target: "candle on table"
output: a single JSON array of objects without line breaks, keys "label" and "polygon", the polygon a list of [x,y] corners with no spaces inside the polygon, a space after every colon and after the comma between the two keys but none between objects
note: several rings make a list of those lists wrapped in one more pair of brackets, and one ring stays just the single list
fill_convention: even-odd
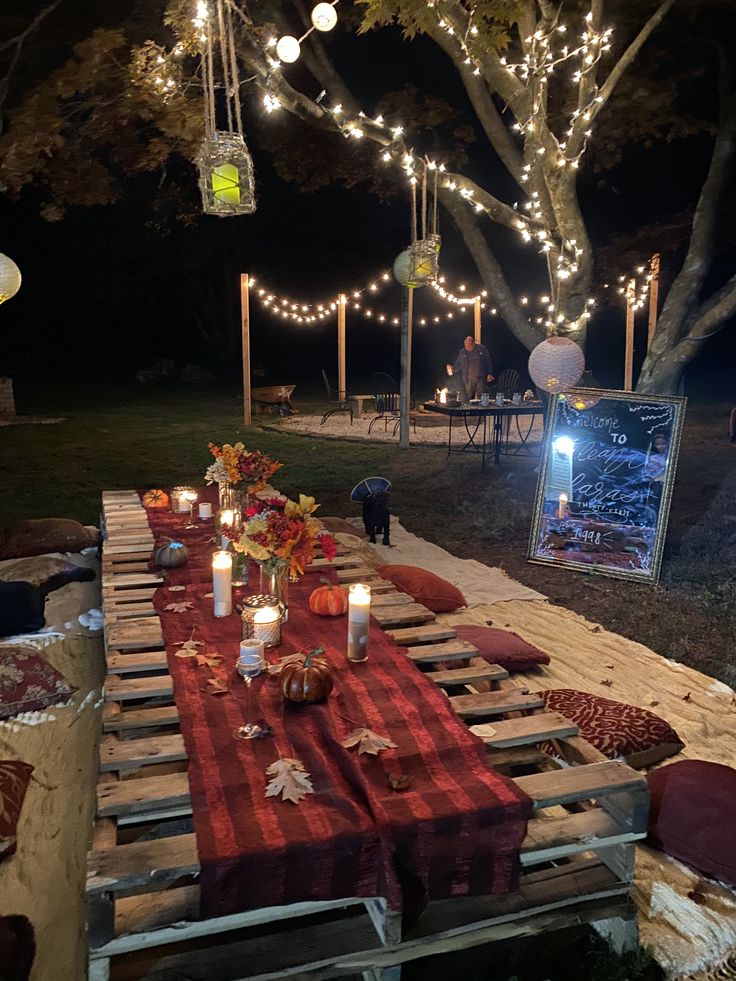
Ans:
[{"label": "candle on table", "polygon": [[279,607],[265,606],[256,610],[253,617],[253,628],[254,638],[263,642],[266,647],[278,646],[280,642],[280,625],[281,615]]},{"label": "candle on table", "polygon": [[[230,528],[232,528],[234,524],[234,519],[235,513],[234,509],[224,509],[220,511],[220,523],[221,527],[226,525]],[[221,548],[226,551],[231,540],[226,535],[221,534]]]},{"label": "candle on table", "polygon": [[559,502],[557,518],[562,519],[567,518],[568,504],[568,496],[564,492],[559,495]]},{"label": "candle on table", "polygon": [[347,656],[349,661],[360,662],[367,660],[367,654],[371,593],[370,586],[360,583],[349,585],[348,634]]},{"label": "candle on table", "polygon": [[263,658],[264,650],[264,641],[260,639],[252,638],[241,640],[240,644],[238,660],[247,659],[251,659],[257,657]]},{"label": "candle on table", "polygon": [[214,604],[214,617],[228,617],[232,612],[232,555],[225,551],[216,551],[213,555],[212,561]]},{"label": "candle on table", "polygon": [[211,503],[207,502],[203,502],[199,504],[199,517],[202,519],[213,518],[213,507]]}]

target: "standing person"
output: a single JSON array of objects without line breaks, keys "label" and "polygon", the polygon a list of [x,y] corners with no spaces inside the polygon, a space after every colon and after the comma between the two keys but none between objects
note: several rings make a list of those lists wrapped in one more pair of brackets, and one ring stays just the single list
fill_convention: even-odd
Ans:
[{"label": "standing person", "polygon": [[486,384],[490,384],[494,380],[492,363],[490,355],[486,347],[482,344],[477,344],[472,336],[467,336],[462,347],[459,352],[454,366],[448,363],[446,367],[449,375],[457,374],[461,380],[464,391],[464,401],[474,398],[480,398],[486,388]]}]

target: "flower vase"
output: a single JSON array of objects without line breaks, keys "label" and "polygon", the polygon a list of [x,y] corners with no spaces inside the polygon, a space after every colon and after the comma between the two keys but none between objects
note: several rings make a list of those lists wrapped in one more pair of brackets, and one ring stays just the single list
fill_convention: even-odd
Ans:
[{"label": "flower vase", "polygon": [[260,568],[260,582],[259,593],[266,595],[272,595],[277,598],[282,615],[282,622],[286,622],[288,618],[288,592],[289,572],[287,564],[280,564],[275,569],[261,563]]},{"label": "flower vase", "polygon": [[219,502],[219,509],[234,509],[236,505],[234,499],[234,486],[232,483],[225,481],[218,482]]},{"label": "flower vase", "polygon": [[248,554],[233,549],[232,554],[232,586],[236,588],[247,586],[249,580],[248,563]]}]

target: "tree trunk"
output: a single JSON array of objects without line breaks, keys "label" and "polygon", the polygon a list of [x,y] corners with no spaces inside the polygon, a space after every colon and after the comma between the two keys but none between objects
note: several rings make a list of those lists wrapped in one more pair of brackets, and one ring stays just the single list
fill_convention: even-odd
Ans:
[{"label": "tree trunk", "polygon": [[677,395],[686,365],[689,359],[683,358],[677,349],[671,349],[655,359],[647,359],[643,367],[636,386],[636,392],[643,394]]}]

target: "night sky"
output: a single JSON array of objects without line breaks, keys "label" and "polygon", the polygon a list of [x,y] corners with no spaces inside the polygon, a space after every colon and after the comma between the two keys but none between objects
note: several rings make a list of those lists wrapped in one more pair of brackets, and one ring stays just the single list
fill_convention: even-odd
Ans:
[{"label": "night sky", "polygon": [[[135,370],[162,356],[207,367],[221,379],[238,377],[238,272],[249,271],[272,292],[308,302],[332,299],[339,290],[366,286],[409,242],[408,198],[380,202],[365,189],[348,190],[335,186],[307,195],[277,177],[269,155],[258,145],[261,127],[289,127],[291,117],[284,111],[265,117],[257,95],[245,99],[246,130],[258,178],[258,209],[255,215],[229,218],[202,216],[191,227],[176,227],[164,234],[149,227],[153,201],[168,181],[179,181],[196,198],[196,175],[190,163],[174,160],[166,175],[144,176],[126,182],[117,205],[69,211],[63,222],[46,223],[38,215],[38,193],[28,188],[17,201],[0,197],[0,249],[18,262],[24,277],[21,293],[2,308],[0,371],[21,378],[55,376],[129,379]],[[701,137],[627,153],[624,162],[598,187],[598,176],[585,169],[580,177],[583,203],[597,245],[648,222],[663,221],[691,203],[708,162],[709,140]],[[396,29],[364,37],[336,35],[330,47],[359,100],[370,110],[382,94],[409,82],[445,98],[462,114],[471,117],[464,91],[441,52],[429,41],[402,42]],[[295,382],[314,388],[320,384],[320,368],[336,375],[336,326],[334,318],[322,325],[288,325],[252,304],[252,365],[264,371],[263,383]],[[466,333],[472,332],[472,313],[422,327],[416,321],[451,309],[437,302],[429,287],[415,292],[415,382],[422,395],[442,380],[445,360],[452,360]],[[375,370],[399,374],[399,329],[348,313],[348,382],[354,390]],[[625,312],[622,304],[600,308],[591,325],[587,363],[603,384],[621,386]],[[493,229],[490,234],[518,294],[538,298],[546,289],[541,260],[513,234]],[[733,396],[733,330],[726,329],[688,371],[688,390],[707,384]],[[439,263],[451,286],[465,281],[471,293],[480,287],[478,276],[448,217],[440,215],[443,245]],[[501,319],[484,313],[483,337],[498,368],[525,368],[528,352],[512,338]],[[514,201],[513,186],[479,139],[464,170],[504,200]],[[53,58],[61,58],[83,30],[85,21],[51,20],[43,42],[55,41]],[[197,317],[234,325],[230,344],[206,342],[197,331]],[[375,308],[399,315],[401,289],[394,284],[381,292]],[[676,267],[677,255],[663,254],[663,279],[668,282]],[[100,348],[115,343],[116,358],[100,358]],[[733,258],[726,253],[716,261],[716,276]],[[707,77],[692,98],[708,99]],[[646,313],[639,316],[640,340],[646,335]],[[38,74],[51,66],[42,60],[31,69]],[[100,7],[108,19],[115,8],[106,2]],[[4,125],[12,128],[12,100]]]}]

